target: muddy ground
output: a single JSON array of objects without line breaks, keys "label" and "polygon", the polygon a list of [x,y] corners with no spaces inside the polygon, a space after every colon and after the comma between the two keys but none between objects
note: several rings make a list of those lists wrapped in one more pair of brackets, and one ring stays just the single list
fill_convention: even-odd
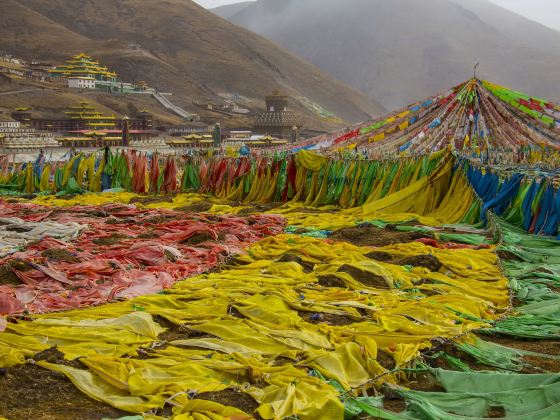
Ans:
[{"label": "muddy ground", "polygon": [[[115,419],[131,414],[113,408],[102,402],[95,401],[84,394],[68,379],[62,374],[54,372],[31,363],[5,369],[0,369],[0,415],[10,420],[28,420],[32,419],[49,420],[88,420]],[[50,349],[35,356],[34,360],[44,360],[52,363],[65,364],[70,364],[63,359],[63,354],[54,349]],[[74,362],[73,366],[84,368],[78,362]]]},{"label": "muddy ground", "polygon": [[381,247],[394,244],[410,242],[422,238],[432,238],[429,234],[417,232],[403,232],[395,230],[390,224],[384,229],[369,225],[361,227],[344,228],[334,232],[329,237],[334,240],[348,242],[358,246],[368,246]]}]

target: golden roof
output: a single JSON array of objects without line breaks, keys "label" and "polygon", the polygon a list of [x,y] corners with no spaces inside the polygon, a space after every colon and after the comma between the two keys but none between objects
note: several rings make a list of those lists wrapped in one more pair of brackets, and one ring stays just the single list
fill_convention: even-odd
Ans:
[{"label": "golden roof", "polygon": [[56,140],[61,141],[91,141],[94,139],[87,137],[62,137],[64,138],[59,138]]},{"label": "golden roof", "polygon": [[80,59],[84,58],[91,59],[91,56],[88,55],[82,52],[83,53],[80,53],[74,56],[73,59]]},{"label": "golden roof", "polygon": [[94,74],[110,77],[117,77],[117,73],[111,71],[105,66],[101,66],[98,61],[94,60],[90,56],[83,53],[77,55],[66,61],[66,65],[58,66],[50,72],[61,74],[68,76],[85,73]]},{"label": "golden roof", "polygon": [[173,140],[175,141],[171,141],[170,144],[192,144],[193,142],[189,140]]},{"label": "golden roof", "polygon": [[93,130],[94,131],[89,131],[84,133],[84,135],[89,136],[107,136],[107,133],[101,131],[97,131]]}]

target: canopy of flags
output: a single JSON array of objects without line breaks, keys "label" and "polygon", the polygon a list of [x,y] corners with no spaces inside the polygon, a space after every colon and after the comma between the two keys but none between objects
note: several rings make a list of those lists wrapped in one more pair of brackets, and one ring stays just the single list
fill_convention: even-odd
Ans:
[{"label": "canopy of flags", "polygon": [[558,167],[560,144],[560,106],[549,101],[520,93],[487,81],[471,79],[443,93],[416,103],[376,120],[367,122],[343,131],[313,139],[307,142],[306,146],[313,149],[321,149],[327,152],[340,152],[367,153],[368,157],[377,158],[420,155],[450,147],[459,155],[494,164],[546,163]]}]

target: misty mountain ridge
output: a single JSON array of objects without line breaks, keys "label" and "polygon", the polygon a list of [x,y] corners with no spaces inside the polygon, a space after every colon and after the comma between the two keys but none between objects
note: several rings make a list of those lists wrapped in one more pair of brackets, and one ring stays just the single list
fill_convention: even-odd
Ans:
[{"label": "misty mountain ridge", "polygon": [[479,76],[531,94],[557,100],[560,96],[560,33],[493,4],[485,0],[288,0],[259,0],[246,5],[229,19],[234,23],[262,35],[381,102],[387,108],[396,108],[444,90],[472,76],[475,62],[480,62]]}]

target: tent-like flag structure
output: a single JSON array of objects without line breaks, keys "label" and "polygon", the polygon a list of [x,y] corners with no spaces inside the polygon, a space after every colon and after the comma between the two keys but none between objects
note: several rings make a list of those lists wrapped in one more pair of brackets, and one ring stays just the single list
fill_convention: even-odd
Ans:
[{"label": "tent-like flag structure", "polygon": [[307,145],[317,149],[338,150],[369,150],[374,157],[386,157],[419,155],[450,147],[460,155],[477,159],[485,163],[501,164],[524,163],[537,161],[558,162],[560,143],[560,106],[548,101],[523,94],[487,81],[472,79],[441,94],[413,104],[380,119],[363,123],[346,131],[310,140]]}]

